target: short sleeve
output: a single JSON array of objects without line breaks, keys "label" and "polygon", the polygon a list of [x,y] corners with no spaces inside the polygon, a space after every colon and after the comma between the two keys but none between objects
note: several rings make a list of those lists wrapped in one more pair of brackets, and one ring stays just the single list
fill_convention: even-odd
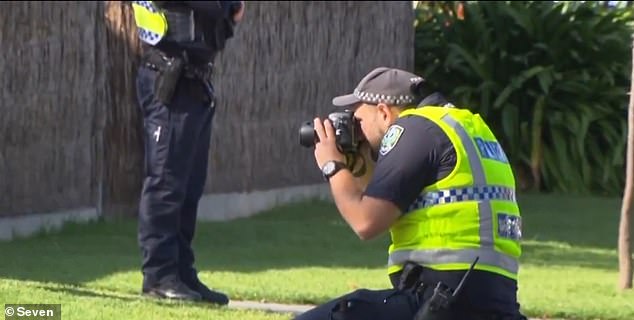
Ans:
[{"label": "short sleeve", "polygon": [[398,119],[388,130],[384,136],[379,150],[379,154],[373,175],[364,195],[389,201],[395,204],[403,214],[407,212],[409,207],[425,187],[434,183],[448,174],[455,165],[455,150],[449,139],[441,128],[432,121],[424,117],[412,115]]}]

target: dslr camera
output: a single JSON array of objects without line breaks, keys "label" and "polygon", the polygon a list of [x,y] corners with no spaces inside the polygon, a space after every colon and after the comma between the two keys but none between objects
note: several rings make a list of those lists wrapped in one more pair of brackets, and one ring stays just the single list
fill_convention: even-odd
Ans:
[{"label": "dslr camera", "polygon": [[[346,110],[329,113],[328,118],[334,127],[336,138],[336,143],[340,151],[345,154],[357,154],[359,145],[363,140],[363,134],[360,125],[359,120],[355,118],[352,110]],[[300,145],[301,145],[307,148],[313,147],[318,141],[318,137],[314,128],[312,121],[307,121],[302,124],[299,131]]]}]

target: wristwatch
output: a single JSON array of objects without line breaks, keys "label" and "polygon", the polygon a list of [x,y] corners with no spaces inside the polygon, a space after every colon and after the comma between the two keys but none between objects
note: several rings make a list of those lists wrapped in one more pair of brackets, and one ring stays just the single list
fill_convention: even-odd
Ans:
[{"label": "wristwatch", "polygon": [[338,172],[342,169],[347,167],[346,166],[344,162],[339,161],[331,160],[327,162],[326,162],[322,168],[322,173],[325,180],[327,181]]}]

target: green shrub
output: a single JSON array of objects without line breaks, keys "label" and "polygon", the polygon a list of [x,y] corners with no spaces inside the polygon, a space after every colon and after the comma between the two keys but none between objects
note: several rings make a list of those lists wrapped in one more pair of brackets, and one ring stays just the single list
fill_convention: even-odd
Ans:
[{"label": "green shrub", "polygon": [[627,124],[626,120],[631,69],[632,24],[634,13],[632,8],[607,9],[599,3],[509,2],[464,2],[464,19],[456,12],[457,2],[445,2],[419,5],[417,9],[416,44],[416,68],[430,83],[449,97],[453,102],[483,115],[500,140],[517,172],[526,172],[532,186],[541,190],[581,193],[619,194],[623,186]]}]

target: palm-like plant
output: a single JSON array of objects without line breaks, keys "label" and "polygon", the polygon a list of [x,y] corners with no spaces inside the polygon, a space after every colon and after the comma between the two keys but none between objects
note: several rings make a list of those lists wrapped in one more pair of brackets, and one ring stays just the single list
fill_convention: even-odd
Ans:
[{"label": "palm-like plant", "polygon": [[535,188],[571,192],[583,192],[620,193],[623,184],[624,152],[627,126],[626,119],[630,64],[629,49],[634,14],[627,8],[608,9],[598,3],[536,2],[463,2],[464,18],[456,10],[456,2],[438,2],[432,6],[419,6],[416,39],[416,70],[426,76],[430,82],[459,104],[478,112],[486,118],[501,141],[514,165],[529,170]]}]

